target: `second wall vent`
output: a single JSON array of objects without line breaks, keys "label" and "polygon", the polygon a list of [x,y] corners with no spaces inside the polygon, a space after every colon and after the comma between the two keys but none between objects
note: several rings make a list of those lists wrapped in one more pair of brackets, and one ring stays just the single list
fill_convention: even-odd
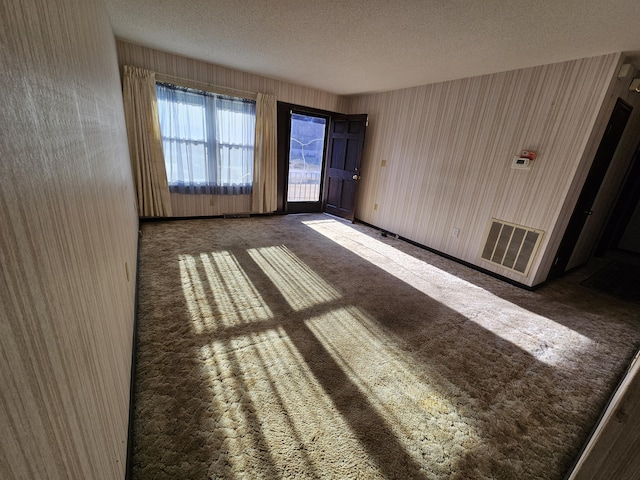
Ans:
[{"label": "second wall vent", "polygon": [[540,230],[518,225],[495,219],[492,219],[491,224],[487,238],[481,257],[490,262],[520,273],[526,275],[544,232]]}]

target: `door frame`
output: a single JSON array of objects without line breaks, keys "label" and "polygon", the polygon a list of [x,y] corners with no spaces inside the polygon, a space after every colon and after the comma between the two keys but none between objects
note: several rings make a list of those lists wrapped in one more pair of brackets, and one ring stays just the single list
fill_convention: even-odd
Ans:
[{"label": "door frame", "polygon": [[[323,207],[324,183],[327,154],[328,134],[332,116],[338,114],[334,112],[277,101],[277,199],[277,213],[283,214],[290,213],[304,213],[321,212]],[[325,128],[325,140],[323,150],[323,162],[321,170],[320,189],[320,199],[316,202],[287,202],[288,188],[289,162],[290,146],[291,113],[295,113],[312,116],[326,118],[327,122]]]},{"label": "door frame", "polygon": [[[605,176],[608,171],[631,114],[633,107],[622,99],[618,98],[609,118],[605,132],[602,137],[577,201],[555,256],[554,261],[547,277],[547,281],[567,274],[566,269],[575,250],[576,243],[584,229],[588,216],[592,214],[592,208]],[[613,125],[614,117],[622,111],[628,114],[610,155],[604,156],[608,148],[609,134]]]}]

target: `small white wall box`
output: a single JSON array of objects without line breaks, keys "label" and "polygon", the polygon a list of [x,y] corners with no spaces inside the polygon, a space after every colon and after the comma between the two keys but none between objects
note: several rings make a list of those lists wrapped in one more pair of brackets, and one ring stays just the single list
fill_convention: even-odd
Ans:
[{"label": "small white wall box", "polygon": [[631,70],[632,65],[627,63],[622,65],[618,73],[618,77],[619,79],[623,79],[627,77]]},{"label": "small white wall box", "polygon": [[530,151],[522,151],[519,155],[514,157],[511,168],[518,169],[522,169],[531,170],[531,163],[536,157],[536,152]]},{"label": "small white wall box", "polygon": [[525,169],[529,170],[531,167],[530,163],[530,159],[526,157],[523,157],[515,156],[512,164],[511,168],[518,169]]}]

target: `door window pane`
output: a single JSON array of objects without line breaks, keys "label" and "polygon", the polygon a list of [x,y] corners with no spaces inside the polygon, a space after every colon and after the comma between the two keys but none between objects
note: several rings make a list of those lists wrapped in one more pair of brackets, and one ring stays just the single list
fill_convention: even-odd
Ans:
[{"label": "door window pane", "polygon": [[320,184],[323,161],[326,122],[324,118],[292,113],[291,118],[290,148],[289,163],[288,192],[287,202],[316,202],[320,201]]}]

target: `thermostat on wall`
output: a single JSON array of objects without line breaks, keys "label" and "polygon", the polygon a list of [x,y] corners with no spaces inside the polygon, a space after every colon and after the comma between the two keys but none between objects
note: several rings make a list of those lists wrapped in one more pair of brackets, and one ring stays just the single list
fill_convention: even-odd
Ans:
[{"label": "thermostat on wall", "polygon": [[537,153],[534,151],[527,150],[523,150],[519,155],[515,157],[512,164],[512,168],[519,169],[524,169],[528,170],[531,169],[531,162],[536,159]]},{"label": "thermostat on wall", "polygon": [[518,169],[523,169],[530,170],[531,168],[531,162],[530,158],[526,157],[515,156],[511,168]]}]

